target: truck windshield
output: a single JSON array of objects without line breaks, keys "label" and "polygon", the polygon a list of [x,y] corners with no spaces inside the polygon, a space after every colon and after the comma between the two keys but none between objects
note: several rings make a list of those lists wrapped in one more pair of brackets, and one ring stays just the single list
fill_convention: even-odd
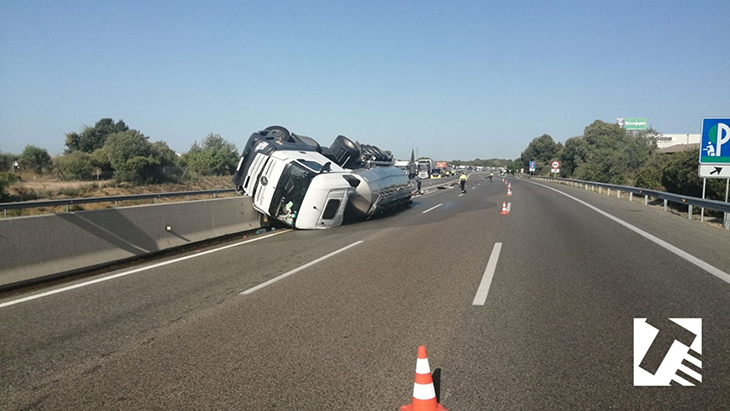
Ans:
[{"label": "truck windshield", "polygon": [[290,225],[294,225],[307,190],[313,178],[316,174],[296,163],[292,162],[287,165],[282,173],[282,177],[274,193],[272,200],[270,211],[270,215]]}]

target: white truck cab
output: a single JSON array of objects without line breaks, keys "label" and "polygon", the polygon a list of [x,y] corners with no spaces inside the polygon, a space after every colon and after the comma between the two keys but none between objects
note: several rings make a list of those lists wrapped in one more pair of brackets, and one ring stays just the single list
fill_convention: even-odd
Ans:
[{"label": "white truck cab", "polygon": [[343,136],[338,136],[332,148],[324,148],[311,138],[294,134],[280,126],[273,126],[252,135],[243,151],[233,181],[239,191],[253,198],[253,205],[256,210],[271,218],[298,229],[322,229],[340,226],[347,217],[367,217],[379,210],[398,209],[409,205],[412,189],[406,175],[400,170],[392,166],[392,155],[387,155],[376,147],[355,143]]}]

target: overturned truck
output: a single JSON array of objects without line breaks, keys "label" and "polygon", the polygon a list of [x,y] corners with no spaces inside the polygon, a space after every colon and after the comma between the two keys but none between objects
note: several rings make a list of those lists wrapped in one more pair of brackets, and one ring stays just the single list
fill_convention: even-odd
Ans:
[{"label": "overturned truck", "polygon": [[252,134],[245,147],[233,178],[237,191],[252,197],[254,208],[263,214],[298,229],[321,229],[339,226],[345,221],[367,218],[378,212],[393,210],[407,207],[411,202],[412,187],[406,174],[401,170],[393,166],[393,157],[372,145],[361,144],[341,135],[336,138],[330,147],[322,147],[312,138],[292,133],[280,126],[272,126]]}]

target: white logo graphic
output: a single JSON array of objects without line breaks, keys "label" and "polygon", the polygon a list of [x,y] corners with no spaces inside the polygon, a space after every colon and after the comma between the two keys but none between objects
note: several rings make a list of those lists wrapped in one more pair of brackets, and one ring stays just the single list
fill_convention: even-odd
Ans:
[{"label": "white logo graphic", "polygon": [[[707,151],[707,156],[713,156],[720,157],[722,152],[722,146],[730,141],[730,127],[723,123],[718,123],[717,126],[716,136],[714,138],[710,137],[710,141],[708,141],[707,147],[702,150]],[[717,147],[715,148],[711,142],[716,141]]]},{"label": "white logo graphic", "polygon": [[[648,323],[646,318],[634,318],[634,386],[669,386],[672,381],[683,386],[692,386],[703,381],[699,371],[702,366],[700,358],[702,351],[702,320],[698,318],[670,318],[665,329],[661,330]],[[656,369],[649,370],[641,366],[651,349],[660,351],[651,354],[648,359],[657,358],[657,354],[662,357],[661,362]],[[670,332],[669,327],[677,329],[677,325],[679,332],[684,334],[682,342],[675,336],[670,336],[668,341],[666,335],[662,335],[662,338],[657,339],[658,334]],[[667,346],[662,347],[661,341],[668,342]]]}]

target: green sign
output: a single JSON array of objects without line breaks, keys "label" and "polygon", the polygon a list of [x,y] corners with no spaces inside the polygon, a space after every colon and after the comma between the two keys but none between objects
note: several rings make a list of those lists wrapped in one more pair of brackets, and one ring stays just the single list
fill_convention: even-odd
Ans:
[{"label": "green sign", "polygon": [[[627,130],[647,130],[647,118],[624,118],[623,121],[622,127]],[[618,123],[621,124],[621,122]]]}]

